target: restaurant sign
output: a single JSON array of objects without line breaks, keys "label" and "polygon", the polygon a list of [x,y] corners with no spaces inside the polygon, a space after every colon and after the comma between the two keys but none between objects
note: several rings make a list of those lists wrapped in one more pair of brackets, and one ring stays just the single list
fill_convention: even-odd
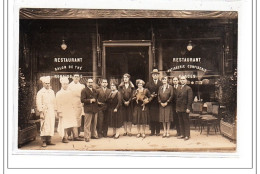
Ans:
[{"label": "restaurant sign", "polygon": [[[174,66],[169,69],[168,68],[168,72],[170,72],[178,70],[190,70],[192,69],[202,71],[205,73],[206,73],[207,69],[201,66],[201,62],[202,58],[174,58],[172,59],[173,65]],[[180,63],[182,64],[179,64]]]},{"label": "restaurant sign", "polygon": [[83,70],[82,66],[83,58],[54,58],[53,61],[55,65],[54,67],[54,71],[81,71]]}]

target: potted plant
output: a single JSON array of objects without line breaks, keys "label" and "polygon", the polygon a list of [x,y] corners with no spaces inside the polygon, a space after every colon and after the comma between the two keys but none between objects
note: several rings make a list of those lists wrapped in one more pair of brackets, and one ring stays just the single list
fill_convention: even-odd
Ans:
[{"label": "potted plant", "polygon": [[231,75],[227,75],[220,78],[217,82],[217,97],[221,106],[221,107],[226,108],[220,113],[222,117],[222,118],[220,122],[220,128],[221,134],[228,137],[233,140],[236,140],[236,126],[237,106],[237,70],[235,69],[234,73]]},{"label": "potted plant", "polygon": [[27,81],[26,80],[25,76],[22,72],[21,68],[19,68],[19,83],[18,110],[18,147],[21,147],[21,145],[29,141],[34,140],[36,139],[37,133],[37,129],[35,124],[29,123],[29,122],[31,115],[32,97],[32,92],[30,83]]}]

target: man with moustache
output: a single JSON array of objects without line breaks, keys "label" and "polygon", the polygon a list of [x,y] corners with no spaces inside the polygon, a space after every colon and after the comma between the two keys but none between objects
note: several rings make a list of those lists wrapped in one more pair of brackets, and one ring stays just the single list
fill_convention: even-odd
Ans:
[{"label": "man with moustache", "polygon": [[180,139],[184,138],[184,140],[188,140],[190,137],[190,129],[189,114],[191,110],[192,106],[193,98],[193,93],[191,87],[190,87],[186,84],[187,82],[187,80],[185,76],[181,76],[180,79],[181,85],[178,87],[177,92],[176,107],[176,111],[178,115],[180,127],[180,131],[181,135],[177,138]]},{"label": "man with moustache", "polygon": [[108,127],[107,112],[106,114],[107,108],[107,100],[109,95],[111,91],[111,90],[107,88],[108,83],[107,79],[102,79],[101,82],[101,86],[98,90],[97,88],[97,95],[98,111],[97,128],[98,136],[99,138],[106,137],[107,137]]},{"label": "man with moustache", "polygon": [[159,87],[163,85],[161,81],[159,79],[159,73],[158,69],[153,69],[152,73],[151,71],[152,76],[152,80],[151,82],[147,82],[145,87],[150,91],[152,98],[151,102],[149,104],[149,108],[150,126],[151,132],[150,136],[157,135],[155,136],[160,136],[160,130],[159,113],[159,104],[157,99],[157,95],[158,93]]},{"label": "man with moustache", "polygon": [[93,79],[91,78],[90,77],[87,81],[86,85],[87,85],[81,92],[81,102],[84,103],[84,111],[85,115],[84,126],[84,137],[86,142],[89,142],[91,137],[93,139],[98,139],[97,130],[96,131],[97,119],[98,112],[97,97],[97,92],[93,87]]}]

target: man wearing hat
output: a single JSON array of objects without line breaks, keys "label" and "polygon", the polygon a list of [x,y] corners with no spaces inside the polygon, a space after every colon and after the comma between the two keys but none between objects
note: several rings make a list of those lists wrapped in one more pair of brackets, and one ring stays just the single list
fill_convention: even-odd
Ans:
[{"label": "man wearing hat", "polygon": [[41,123],[40,134],[42,141],[43,142],[42,147],[46,147],[48,145],[56,145],[51,142],[51,136],[54,136],[55,117],[57,114],[56,107],[56,103],[54,91],[51,89],[50,88],[50,76],[44,76],[39,79],[42,81],[43,87],[42,89],[38,91],[36,98],[36,102],[37,108],[40,114]]},{"label": "man wearing hat", "polygon": [[153,98],[149,105],[150,121],[151,136],[155,135],[159,136],[160,134],[160,130],[159,113],[159,105],[157,97],[157,92],[158,94],[159,87],[163,85],[161,81],[159,79],[159,73],[158,69],[153,69],[153,71],[151,73],[152,77],[152,81],[146,83],[146,87],[150,92]]},{"label": "man wearing hat", "polygon": [[73,129],[72,127],[73,136],[74,134],[73,140],[76,141],[81,140],[77,137],[79,137],[81,124],[81,119],[83,111],[83,104],[81,102],[81,92],[85,87],[84,85],[79,82],[80,78],[79,74],[74,74],[73,77],[73,81],[69,84],[68,88],[72,93],[72,97],[71,99],[74,106],[73,110],[73,114],[76,118],[77,122],[76,126]]}]

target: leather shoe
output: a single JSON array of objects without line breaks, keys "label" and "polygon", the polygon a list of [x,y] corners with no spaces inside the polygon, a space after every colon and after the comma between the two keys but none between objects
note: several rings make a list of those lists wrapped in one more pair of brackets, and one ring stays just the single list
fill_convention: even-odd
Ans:
[{"label": "leather shoe", "polygon": [[178,136],[177,139],[183,139],[185,137],[183,136]]},{"label": "leather shoe", "polygon": [[132,133],[127,133],[130,138],[132,135]]},{"label": "leather shoe", "polygon": [[50,145],[57,145],[51,142],[48,142],[45,144]]},{"label": "leather shoe", "polygon": [[160,136],[160,133],[157,133],[156,136]]},{"label": "leather shoe", "polygon": [[152,133],[151,132],[150,136],[154,136],[156,134]]},{"label": "leather shoe", "polygon": [[107,138],[105,137],[107,137],[107,133],[103,133],[103,137]]},{"label": "leather shoe", "polygon": [[98,137],[101,138],[104,136],[102,134],[98,134]]},{"label": "leather shoe", "polygon": [[123,136],[127,136],[127,133],[124,133]]},{"label": "leather shoe", "polygon": [[91,139],[98,139],[98,137],[96,136],[91,136]]},{"label": "leather shoe", "polygon": [[189,138],[189,137],[186,136],[184,139],[185,141],[190,139]]},{"label": "leather shoe", "polygon": [[89,142],[90,141],[89,138],[85,138],[85,142]]},{"label": "leather shoe", "polygon": [[116,134],[114,134],[109,138],[114,138]]},{"label": "leather shoe", "polygon": [[64,143],[69,143],[68,139],[67,138],[63,138],[62,141]]},{"label": "leather shoe", "polygon": [[78,137],[76,137],[72,140],[75,141],[82,141],[84,140]]},{"label": "leather shoe", "polygon": [[47,146],[45,142],[43,142],[42,147],[46,147]]}]

